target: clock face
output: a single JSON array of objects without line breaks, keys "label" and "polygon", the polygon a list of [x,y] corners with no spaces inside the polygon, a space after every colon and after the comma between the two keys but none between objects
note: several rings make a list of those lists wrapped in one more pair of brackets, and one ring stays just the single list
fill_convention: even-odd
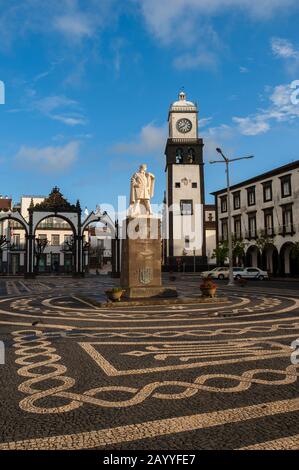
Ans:
[{"label": "clock face", "polygon": [[182,133],[186,133],[190,132],[192,128],[192,124],[190,120],[186,118],[183,118],[178,120],[176,126],[178,131]]}]

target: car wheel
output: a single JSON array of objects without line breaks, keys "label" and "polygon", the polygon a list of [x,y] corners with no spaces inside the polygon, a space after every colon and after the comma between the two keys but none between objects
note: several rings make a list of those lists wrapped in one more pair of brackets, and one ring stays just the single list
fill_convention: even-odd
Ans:
[{"label": "car wheel", "polygon": [[225,279],[224,278],[224,276],[225,275],[222,274],[218,275],[218,279],[221,280]]},{"label": "car wheel", "polygon": [[260,275],[258,279],[261,281],[265,280],[264,279],[264,276],[262,275]]}]

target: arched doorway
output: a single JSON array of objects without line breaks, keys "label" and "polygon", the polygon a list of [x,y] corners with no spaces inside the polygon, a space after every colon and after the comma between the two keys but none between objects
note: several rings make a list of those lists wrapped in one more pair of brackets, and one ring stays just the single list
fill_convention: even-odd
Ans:
[{"label": "arched doorway", "polygon": [[[53,265],[50,258],[46,257],[44,252],[46,249],[49,232],[39,234],[43,237],[36,237],[37,230],[40,230],[40,224],[45,224],[45,227],[42,226],[42,230],[47,230],[48,218],[52,223],[57,220],[57,223],[62,223],[60,219],[68,225],[67,234],[69,240],[69,247],[71,262],[71,271],[73,275],[84,276],[81,263],[82,241],[82,237],[80,236],[81,226],[81,209],[79,201],[75,204],[70,204],[63,196],[58,188],[54,187],[49,196],[35,205],[32,198],[29,208],[29,227],[30,231],[29,238],[30,240],[29,249],[30,269],[28,275],[34,277],[37,272],[45,272],[49,271],[49,266],[59,271],[60,270],[57,266],[58,261],[57,250],[55,250],[55,256],[53,256]],[[64,241],[59,240],[59,244],[63,245]],[[60,266],[62,265],[59,259]]]},{"label": "arched doorway", "polygon": [[69,274],[75,272],[76,248],[76,228],[70,219],[60,214],[54,215],[47,215],[38,222],[33,233],[34,239],[34,272],[37,274],[58,274],[62,273]]},{"label": "arched doorway", "polygon": [[[109,246],[112,275],[114,277],[119,277],[120,272],[121,248],[119,236],[118,220],[113,221],[110,217],[106,211],[101,212],[100,207],[96,212],[92,212],[82,224],[81,231],[82,237],[88,228],[91,224],[95,224],[100,225],[106,228],[109,235],[110,241],[110,248]],[[88,248],[89,254],[93,259],[93,263],[92,268],[99,269],[99,257],[105,258],[101,251],[101,247],[97,247],[94,243],[90,243]],[[84,257],[86,257],[83,249],[82,256],[83,254],[83,260],[82,262],[84,266]]]},{"label": "arched doorway", "polygon": [[0,256],[0,275],[15,275],[26,274],[28,267],[28,245],[29,225],[19,212],[8,211],[0,214],[1,231]]},{"label": "arched doorway", "polygon": [[246,254],[246,267],[260,267],[261,265],[261,257],[260,253],[258,249],[255,245],[250,245],[252,246],[248,247]]},{"label": "arched doorway", "polygon": [[272,244],[267,244],[264,248],[262,254],[262,269],[275,276],[276,275],[278,274],[279,266],[279,260],[278,251],[276,247]]},{"label": "arched doorway", "polygon": [[280,252],[281,274],[285,276],[299,276],[299,260],[295,257],[293,256],[292,251],[295,246],[293,242],[286,242],[281,248]]}]

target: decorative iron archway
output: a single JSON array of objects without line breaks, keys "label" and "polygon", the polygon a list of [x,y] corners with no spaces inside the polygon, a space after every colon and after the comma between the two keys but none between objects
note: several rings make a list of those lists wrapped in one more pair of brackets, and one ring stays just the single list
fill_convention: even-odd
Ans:
[{"label": "decorative iron archway", "polygon": [[13,220],[19,222],[23,227],[25,231],[26,245],[26,252],[25,271],[24,276],[28,278],[34,278],[36,273],[34,264],[35,252],[35,234],[39,224],[45,219],[53,217],[61,218],[67,222],[73,231],[74,243],[74,267],[72,275],[84,277],[84,268],[83,264],[84,250],[84,232],[89,224],[93,222],[105,222],[110,228],[114,238],[115,232],[115,228],[111,222],[107,213],[101,213],[99,210],[95,212],[91,212],[85,220],[81,221],[82,212],[79,200],[74,204],[69,203],[60,191],[58,187],[54,187],[48,197],[40,203],[34,205],[32,198],[28,211],[29,213],[29,222],[26,221],[19,211],[0,213],[0,222],[6,220]]},{"label": "decorative iron archway", "polygon": [[14,212],[13,213],[10,209],[9,211],[0,213],[0,222],[4,222],[5,220],[18,222],[23,228],[25,232],[25,241],[26,239],[25,246],[25,274],[26,274],[29,268],[29,258],[28,254],[29,250],[29,233],[30,229],[28,223],[24,218],[18,211]]}]

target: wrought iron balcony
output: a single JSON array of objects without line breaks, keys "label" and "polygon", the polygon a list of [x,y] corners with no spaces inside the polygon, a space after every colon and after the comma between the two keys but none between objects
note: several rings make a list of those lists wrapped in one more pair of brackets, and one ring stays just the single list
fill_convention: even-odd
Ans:
[{"label": "wrought iron balcony", "polygon": [[67,222],[54,222],[56,223],[44,221],[38,225],[37,230],[72,230],[70,226]]}]

